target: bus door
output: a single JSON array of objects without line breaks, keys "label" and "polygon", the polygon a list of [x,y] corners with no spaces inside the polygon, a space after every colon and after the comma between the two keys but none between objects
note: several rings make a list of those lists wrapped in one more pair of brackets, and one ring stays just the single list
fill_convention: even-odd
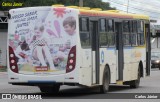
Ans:
[{"label": "bus door", "polygon": [[92,45],[92,63],[91,61],[92,65],[91,63],[92,67],[92,84],[98,84],[99,82],[99,64],[100,66],[99,61],[99,43],[98,28],[98,20],[96,20],[90,19],[90,29],[91,37],[92,41],[91,39]]},{"label": "bus door", "polygon": [[150,74],[150,66],[151,54],[151,50],[150,37],[150,33],[149,29],[150,31],[149,24],[145,24],[145,28],[146,42],[146,75],[149,76]]},{"label": "bus door", "polygon": [[123,44],[122,29],[122,22],[115,22],[115,26],[116,38],[116,50],[118,51],[117,54],[117,69],[118,73],[117,71],[118,76],[117,74],[118,78],[116,78],[120,81],[124,80],[123,79],[123,73],[124,63],[123,65],[124,61],[124,57],[123,59],[124,55],[123,50]]}]

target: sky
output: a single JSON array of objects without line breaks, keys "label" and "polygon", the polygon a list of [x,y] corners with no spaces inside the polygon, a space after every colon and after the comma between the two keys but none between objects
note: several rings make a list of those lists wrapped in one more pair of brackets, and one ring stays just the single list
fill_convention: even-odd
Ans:
[{"label": "sky", "polygon": [[117,9],[122,11],[127,12],[127,8],[128,9],[128,13],[132,13],[141,14],[149,15],[151,19],[155,19],[156,20],[160,19],[160,0],[101,0],[104,2],[109,2],[111,7],[115,7]]}]

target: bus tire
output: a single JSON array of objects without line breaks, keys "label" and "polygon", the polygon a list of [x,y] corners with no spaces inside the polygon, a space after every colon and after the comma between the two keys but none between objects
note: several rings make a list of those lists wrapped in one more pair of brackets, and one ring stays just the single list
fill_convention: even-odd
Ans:
[{"label": "bus tire", "polygon": [[140,76],[141,78],[140,72],[141,74],[140,69],[140,65],[138,69],[138,73],[137,78],[138,76],[137,80],[134,80],[130,82],[130,88],[138,88],[140,83]]},{"label": "bus tire", "polygon": [[103,94],[107,93],[109,89],[110,79],[110,74],[109,69],[106,65],[106,68],[104,70],[102,82],[102,85],[100,87],[100,93],[104,93]]},{"label": "bus tire", "polygon": [[56,85],[58,84],[51,86],[39,86],[40,91],[44,93],[55,93],[55,94],[59,92],[60,86],[61,85]]}]

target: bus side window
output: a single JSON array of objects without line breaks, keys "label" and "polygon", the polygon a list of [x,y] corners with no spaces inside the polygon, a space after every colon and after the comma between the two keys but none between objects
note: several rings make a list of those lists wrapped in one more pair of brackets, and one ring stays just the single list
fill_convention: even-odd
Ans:
[{"label": "bus side window", "polygon": [[108,20],[107,24],[108,22],[108,32],[114,32],[114,20],[110,20],[112,19]]},{"label": "bus side window", "polygon": [[127,21],[123,21],[123,32],[124,32],[128,33],[129,31],[129,21],[125,20]]},{"label": "bus side window", "polygon": [[107,19],[107,34],[108,42],[108,46],[111,47],[115,46],[115,39],[114,26],[114,20],[113,19],[109,19],[108,21]]},{"label": "bus side window", "polygon": [[137,39],[138,45],[144,45],[145,41],[144,40],[144,34],[142,33],[138,33]]},{"label": "bus side window", "polygon": [[123,40],[124,46],[130,46],[131,45],[130,38],[130,25],[129,20],[125,20],[124,22],[123,20]]},{"label": "bus side window", "polygon": [[132,21],[133,23],[133,32],[136,33],[137,33],[137,21],[136,20]]},{"label": "bus side window", "polygon": [[99,22],[100,26],[100,41],[99,39],[100,43],[100,47],[104,47],[102,46],[106,47],[108,45],[107,42],[108,44],[107,39],[107,31],[106,33],[107,29],[106,24],[106,20],[107,19],[103,18],[99,20],[100,24]]},{"label": "bus side window", "polygon": [[128,34],[123,34],[123,41],[125,46],[126,44],[126,46],[130,45],[130,35]]},{"label": "bus side window", "polygon": [[137,41],[138,45],[144,45],[145,42],[144,37],[144,22],[142,21],[137,21],[137,31],[138,29],[137,37]]},{"label": "bus side window", "polygon": [[137,39],[135,38],[137,38],[136,35],[137,34],[131,34],[131,42],[132,46],[136,46],[137,44]]},{"label": "bus side window", "polygon": [[106,32],[106,22],[105,18],[101,18],[103,19],[100,19],[100,32]]},{"label": "bus side window", "polygon": [[130,26],[131,30],[131,42],[132,46],[137,46],[137,21],[133,20],[135,21],[130,21],[130,25],[132,26]]},{"label": "bus side window", "polygon": [[92,47],[91,46],[90,39],[89,26],[89,21],[88,17],[82,17],[79,19],[80,25],[79,23],[80,31],[80,39],[82,48]]}]

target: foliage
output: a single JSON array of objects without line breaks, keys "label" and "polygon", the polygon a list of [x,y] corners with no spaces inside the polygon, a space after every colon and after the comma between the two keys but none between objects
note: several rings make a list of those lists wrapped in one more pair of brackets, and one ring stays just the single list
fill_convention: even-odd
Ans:
[{"label": "foliage", "polygon": [[[77,6],[79,5],[79,0],[0,0],[0,6],[1,4],[0,8],[0,12],[2,10],[8,10],[13,8],[17,8],[18,7],[10,6],[2,6],[3,1],[5,3],[15,3],[13,2],[19,3],[23,3],[22,7],[26,7],[37,6],[50,6],[54,4],[62,4],[66,6],[74,5]],[[114,9],[116,8],[111,8],[109,3],[107,2],[102,2],[102,0],[83,0],[83,5],[87,7],[96,8],[103,8],[101,9],[106,10]]]}]

